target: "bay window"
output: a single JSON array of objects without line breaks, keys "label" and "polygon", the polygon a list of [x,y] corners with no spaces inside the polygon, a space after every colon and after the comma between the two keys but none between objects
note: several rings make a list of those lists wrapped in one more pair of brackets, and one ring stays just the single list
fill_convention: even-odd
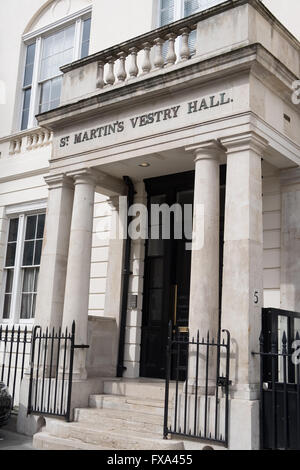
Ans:
[{"label": "bay window", "polygon": [[46,112],[59,106],[60,100],[62,80],[62,74],[60,67],[75,60],[88,56],[89,50],[91,20],[90,16],[85,15],[72,21],[67,21],[58,27],[54,28],[50,27],[45,31],[32,37],[26,38],[26,54],[25,67],[22,92],[23,92],[21,120],[20,126],[22,131],[36,125],[35,115],[39,113]]},{"label": "bay window", "polygon": [[3,284],[4,288],[2,303],[2,319],[8,321],[17,322],[27,321],[34,318],[40,264],[45,222],[45,213],[40,213],[27,215],[23,214],[9,219],[9,226],[4,271],[4,280]]}]

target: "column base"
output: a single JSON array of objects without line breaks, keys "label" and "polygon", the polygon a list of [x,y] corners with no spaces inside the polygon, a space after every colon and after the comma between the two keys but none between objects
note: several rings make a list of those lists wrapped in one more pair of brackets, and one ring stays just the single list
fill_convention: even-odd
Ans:
[{"label": "column base", "polygon": [[259,400],[254,400],[230,399],[229,408],[229,450],[260,450],[259,427]]}]

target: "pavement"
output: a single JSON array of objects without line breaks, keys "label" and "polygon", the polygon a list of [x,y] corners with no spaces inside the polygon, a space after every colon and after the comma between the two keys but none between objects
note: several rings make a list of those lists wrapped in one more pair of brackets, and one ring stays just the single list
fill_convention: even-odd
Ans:
[{"label": "pavement", "polygon": [[32,441],[32,437],[30,437],[7,430],[5,428],[0,428],[0,451],[3,450],[33,450]]}]

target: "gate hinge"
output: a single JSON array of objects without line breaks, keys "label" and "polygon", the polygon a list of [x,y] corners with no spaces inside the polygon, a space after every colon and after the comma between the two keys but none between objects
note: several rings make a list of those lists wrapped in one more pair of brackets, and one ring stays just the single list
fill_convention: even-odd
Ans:
[{"label": "gate hinge", "polygon": [[219,386],[223,387],[230,386],[232,383],[233,382],[225,377],[218,377],[217,384]]}]

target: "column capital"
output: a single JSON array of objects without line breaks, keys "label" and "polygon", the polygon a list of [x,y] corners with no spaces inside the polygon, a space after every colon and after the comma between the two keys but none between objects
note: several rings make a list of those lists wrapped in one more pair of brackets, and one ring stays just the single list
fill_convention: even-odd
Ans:
[{"label": "column capital", "polygon": [[95,185],[95,191],[109,197],[117,195],[127,195],[127,187],[123,181],[115,177],[101,171],[95,168],[84,168],[68,172],[67,175],[75,181],[75,185],[80,184],[89,183]]},{"label": "column capital", "polygon": [[68,177],[72,178],[74,182],[74,185],[81,184],[90,184],[96,186],[97,182],[97,171],[92,169],[81,169],[79,170],[75,170],[68,173]]},{"label": "column capital", "polygon": [[209,140],[186,148],[185,150],[194,152],[195,156],[195,162],[200,161],[198,160],[212,159],[220,161],[221,157],[225,155],[226,150],[218,140],[212,139],[214,140]]},{"label": "column capital", "polygon": [[69,177],[65,174],[60,174],[56,175],[49,175],[43,178],[48,186],[49,190],[54,189],[62,188],[65,187],[69,187],[70,189],[74,189],[74,184],[72,178]]},{"label": "column capital", "polygon": [[256,133],[251,131],[247,132],[222,138],[221,141],[222,145],[227,149],[227,154],[233,154],[238,153],[244,151],[251,150],[262,156],[268,146],[268,141]]}]

